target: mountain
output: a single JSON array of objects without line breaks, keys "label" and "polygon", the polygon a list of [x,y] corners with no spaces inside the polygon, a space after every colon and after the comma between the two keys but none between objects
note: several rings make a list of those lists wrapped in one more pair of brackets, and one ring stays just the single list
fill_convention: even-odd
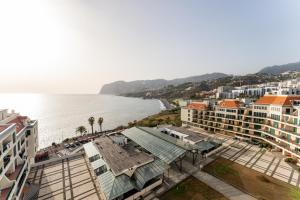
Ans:
[{"label": "mountain", "polygon": [[190,82],[181,84],[176,86],[170,85],[166,87],[156,90],[139,92],[124,94],[121,96],[134,97],[150,98],[161,99],[165,99],[171,102],[175,99],[181,98],[186,99],[196,99],[198,100],[202,98],[206,98],[215,93],[214,89],[220,86],[224,86],[237,87],[243,85],[250,85],[266,83],[271,82],[278,82],[291,79],[299,78],[300,74],[298,73],[279,74],[277,75],[262,73],[255,73],[257,74],[252,74],[236,76],[228,76],[216,79],[192,83]]},{"label": "mountain", "polygon": [[266,67],[259,71],[259,73],[271,74],[276,75],[289,71],[300,71],[300,62],[295,62],[297,63],[292,63],[281,65],[277,65]]},{"label": "mountain", "polygon": [[101,88],[100,93],[101,94],[107,94],[118,95],[131,93],[135,93],[154,90],[157,90],[170,85],[176,86],[184,83],[193,82],[198,82],[217,79],[229,76],[223,73],[211,73],[209,74],[205,74],[197,76],[193,76],[184,78],[179,78],[171,80],[160,79],[150,80],[140,80],[127,82],[123,81],[118,81],[107,84],[106,84]]}]

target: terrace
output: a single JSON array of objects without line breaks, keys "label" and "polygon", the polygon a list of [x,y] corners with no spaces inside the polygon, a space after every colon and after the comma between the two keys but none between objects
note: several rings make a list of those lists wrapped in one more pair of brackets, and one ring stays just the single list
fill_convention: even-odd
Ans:
[{"label": "terrace", "polygon": [[[26,184],[22,192],[25,200],[36,199],[50,199],[54,200],[69,199],[77,200],[81,199],[98,200],[100,199],[99,186],[95,180],[97,178],[93,174],[86,158],[82,155],[74,155],[72,157],[51,162],[46,165],[39,165],[31,168],[26,182],[30,182],[30,185]],[[37,191],[36,191],[32,188],[37,188]],[[37,198],[33,198],[36,194]]]}]

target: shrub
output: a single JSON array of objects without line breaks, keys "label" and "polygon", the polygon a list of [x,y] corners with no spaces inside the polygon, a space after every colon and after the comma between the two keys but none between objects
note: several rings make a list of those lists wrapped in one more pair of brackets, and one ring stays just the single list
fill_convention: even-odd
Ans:
[{"label": "shrub", "polygon": [[297,164],[298,161],[296,160],[298,159],[290,158],[291,157],[287,158],[286,157],[285,162],[293,164]]}]

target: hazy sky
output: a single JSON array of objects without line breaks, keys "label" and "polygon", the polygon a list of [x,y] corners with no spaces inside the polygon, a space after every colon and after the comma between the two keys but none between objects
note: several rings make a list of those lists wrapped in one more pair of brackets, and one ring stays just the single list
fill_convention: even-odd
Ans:
[{"label": "hazy sky", "polygon": [[104,83],[120,80],[127,80],[164,78],[169,79],[214,72],[221,72],[235,74],[253,73],[266,66],[300,61],[300,0],[253,0],[249,1],[233,0],[160,0],[58,0],[23,0],[17,1],[7,0],[0,3],[0,92],[40,92],[63,93],[97,93]]}]

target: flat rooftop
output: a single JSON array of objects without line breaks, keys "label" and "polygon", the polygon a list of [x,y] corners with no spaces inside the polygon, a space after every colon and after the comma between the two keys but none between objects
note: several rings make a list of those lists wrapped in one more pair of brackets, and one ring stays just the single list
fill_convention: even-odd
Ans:
[{"label": "flat rooftop", "polygon": [[[36,186],[39,185],[38,194],[38,198],[36,199],[43,200],[47,199],[56,200],[67,199],[82,200],[86,199],[93,200],[100,200],[99,190],[99,186],[97,182],[93,172],[90,168],[88,164],[88,160],[82,155],[78,155],[71,158],[61,160],[53,162],[48,164],[35,167],[31,168],[27,181],[32,185]],[[30,187],[26,191],[33,191]],[[25,193],[25,198],[27,195]],[[24,186],[28,187],[28,185]]]},{"label": "flat rooftop", "polygon": [[205,139],[206,137],[207,139],[207,136],[203,134],[192,131],[182,127],[177,127],[171,126],[173,127],[166,127],[165,129],[173,130],[174,131],[185,134],[185,135],[189,135],[188,136],[184,138],[186,139],[194,142],[198,142]]},{"label": "flat rooftop", "polygon": [[148,163],[154,160],[155,159],[151,156],[143,152],[137,150],[135,151],[130,151],[123,148],[117,144],[112,141],[109,137],[102,137],[100,138],[95,140],[95,144],[98,148],[105,161],[109,166],[115,175],[118,175],[126,171],[131,168],[136,167],[147,164]]}]

